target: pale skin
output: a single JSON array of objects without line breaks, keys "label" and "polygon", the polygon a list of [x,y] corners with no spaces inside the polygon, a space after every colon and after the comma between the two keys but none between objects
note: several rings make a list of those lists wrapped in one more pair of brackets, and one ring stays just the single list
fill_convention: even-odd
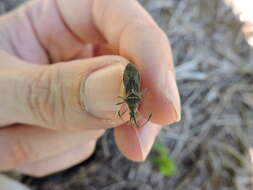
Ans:
[{"label": "pale skin", "polygon": [[[114,128],[114,137],[120,151],[129,159],[135,161],[141,161],[145,160],[162,125],[170,124],[180,119],[180,101],[176,83],[169,42],[166,36],[149,15],[135,0],[106,0],[33,0],[18,9],[0,17],[0,112],[0,171],[13,170],[35,176],[44,176],[70,167],[88,158],[94,150],[97,139],[109,128]],[[140,109],[140,115],[145,116],[152,112],[152,118],[144,127],[140,128],[124,125],[124,121],[116,116],[119,109],[117,96],[122,95],[122,77],[125,67],[129,61],[135,63],[140,71],[142,79],[142,88],[148,90],[143,95],[143,99]]]}]

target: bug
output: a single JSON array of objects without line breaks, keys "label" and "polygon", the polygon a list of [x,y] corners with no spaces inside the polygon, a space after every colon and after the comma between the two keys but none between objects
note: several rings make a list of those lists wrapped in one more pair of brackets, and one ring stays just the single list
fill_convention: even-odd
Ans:
[{"label": "bug", "polygon": [[[124,72],[123,77],[123,81],[125,92],[125,97],[120,97],[123,101],[116,104],[116,105],[120,105],[126,103],[128,107],[130,119],[128,122],[135,124],[135,126],[139,128],[144,126],[151,118],[152,114],[150,113],[147,120],[141,125],[138,124],[137,119],[138,113],[138,109],[139,105],[142,100],[142,95],[145,91],[141,91],[141,86],[140,84],[141,80],[140,75],[135,65],[131,63],[128,63]],[[118,111],[118,116],[121,118],[128,111],[126,110],[123,112]]]}]

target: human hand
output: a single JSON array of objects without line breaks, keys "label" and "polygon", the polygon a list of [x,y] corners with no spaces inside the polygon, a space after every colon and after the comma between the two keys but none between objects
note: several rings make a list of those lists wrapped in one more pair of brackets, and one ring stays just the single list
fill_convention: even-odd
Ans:
[{"label": "human hand", "polygon": [[[123,154],[128,158],[135,161],[141,161],[145,159],[162,125],[171,123],[180,119],[180,103],[168,39],[152,19],[135,0],[111,0],[109,4],[107,0],[33,0],[16,10],[0,18],[0,64],[1,68],[0,75],[1,106],[0,113],[1,122],[0,137],[0,151],[1,159],[0,170],[13,169],[30,175],[41,176],[66,168],[85,159],[93,152],[97,138],[101,136],[105,129],[115,127],[114,131],[116,143]],[[117,97],[122,93],[122,76],[128,60],[136,64],[141,74],[142,80],[142,88],[148,90],[143,96],[143,102],[140,108],[141,115],[146,116],[152,112],[151,121],[142,128],[138,128],[124,125],[122,120],[115,116],[119,108],[115,105],[118,101]]]}]

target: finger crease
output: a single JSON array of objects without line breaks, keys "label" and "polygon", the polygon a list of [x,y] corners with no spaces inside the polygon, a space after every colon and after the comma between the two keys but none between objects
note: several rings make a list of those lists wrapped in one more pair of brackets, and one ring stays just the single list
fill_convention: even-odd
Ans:
[{"label": "finger crease", "polygon": [[30,12],[28,8],[26,11],[24,11],[26,18],[30,24],[32,32],[37,40],[38,44],[44,52],[46,54],[47,58],[47,63],[51,63],[52,60],[51,59],[50,53],[49,53],[48,49],[44,46],[39,37],[38,32],[36,28],[32,18],[33,18],[33,17]]},{"label": "finger crease", "polygon": [[54,0],[54,2],[56,6],[56,10],[59,16],[60,20],[61,21],[63,25],[66,29],[77,41],[81,43],[85,43],[77,34],[76,35],[74,31],[73,33],[73,31],[68,25],[65,21],[61,13],[59,6],[57,2],[57,0]]}]

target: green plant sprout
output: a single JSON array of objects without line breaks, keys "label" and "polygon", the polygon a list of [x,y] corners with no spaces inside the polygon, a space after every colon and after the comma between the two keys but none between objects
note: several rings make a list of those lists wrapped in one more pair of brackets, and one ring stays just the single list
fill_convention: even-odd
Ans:
[{"label": "green plant sprout", "polygon": [[167,149],[163,144],[157,143],[156,143],[153,148],[158,154],[159,155],[153,155],[151,158],[152,163],[159,169],[160,173],[167,177],[169,177],[173,175],[176,171],[177,170],[175,162],[169,157]]}]

